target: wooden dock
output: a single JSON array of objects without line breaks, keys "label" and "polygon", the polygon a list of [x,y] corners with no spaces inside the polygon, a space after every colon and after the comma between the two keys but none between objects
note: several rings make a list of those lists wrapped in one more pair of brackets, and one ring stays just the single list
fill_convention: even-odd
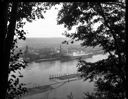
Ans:
[{"label": "wooden dock", "polygon": [[50,75],[49,78],[51,81],[52,79],[65,80],[75,78],[82,76],[81,75],[81,73],[74,73],[72,74],[65,74],[61,75],[63,74]]}]

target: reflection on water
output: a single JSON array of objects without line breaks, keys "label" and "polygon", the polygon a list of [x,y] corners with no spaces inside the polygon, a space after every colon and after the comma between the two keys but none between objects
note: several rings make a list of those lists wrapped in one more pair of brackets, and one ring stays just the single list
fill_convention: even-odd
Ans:
[{"label": "reflection on water", "polygon": [[[29,83],[28,86],[29,87],[40,85],[41,86],[55,83],[55,81],[51,80],[49,80],[49,75],[53,74],[68,74],[75,73],[77,72],[77,68],[76,66],[78,62],[77,60],[73,60],[73,61],[64,62],[58,61],[50,61],[45,62],[35,63],[34,62],[30,64],[29,65],[26,69],[22,71],[22,73],[24,76],[21,80],[21,82],[28,83]],[[59,84],[53,86],[55,89],[50,90],[46,92],[41,93],[32,95],[30,96],[24,97],[24,99],[67,99],[67,95],[68,95],[72,92],[74,99],[82,99],[83,93],[84,92],[93,92],[94,84],[87,81],[79,80],[74,80],[76,81],[72,81],[64,83],[63,82]],[[86,59],[87,61],[94,62],[98,60],[100,60],[107,57],[106,55],[96,55],[91,58]]]},{"label": "reflection on water", "polygon": [[99,55],[95,55],[91,58],[86,59],[87,62],[95,62],[99,60],[106,59],[108,56],[108,54],[103,54],[105,55],[100,54]]}]

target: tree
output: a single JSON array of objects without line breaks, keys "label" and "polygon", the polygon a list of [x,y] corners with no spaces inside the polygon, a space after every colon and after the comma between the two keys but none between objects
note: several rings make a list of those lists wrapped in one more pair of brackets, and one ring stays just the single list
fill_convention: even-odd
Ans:
[{"label": "tree", "polygon": [[[15,89],[13,86],[9,86],[12,85],[12,84],[11,79],[9,81],[9,73],[12,71],[16,72],[14,71],[21,68],[25,66],[24,64],[20,64],[18,60],[20,53],[18,53],[14,54],[16,48],[15,43],[17,42],[17,38],[20,39],[25,39],[23,27],[25,23],[23,21],[24,17],[27,21],[31,22],[37,18],[43,18],[42,11],[46,11],[49,7],[44,7],[45,3],[37,2],[8,2],[1,0],[0,3],[0,14],[1,12],[0,21],[0,57],[0,61],[1,65],[0,74],[1,81],[0,82],[0,95],[1,99],[3,99],[7,98],[7,89],[10,90],[9,87],[11,88],[11,87]],[[18,84],[18,80],[17,78],[14,80],[12,80],[13,81],[15,88]],[[13,77],[14,78],[15,78],[14,74]],[[15,63],[17,64],[12,64]]]},{"label": "tree", "polygon": [[96,89],[97,91],[95,95],[97,97],[102,95],[102,98],[105,97],[108,99],[123,99],[127,98],[128,99],[128,97],[126,97],[126,88],[127,84],[126,77],[127,72],[126,71],[126,44],[125,21],[126,5],[124,0],[123,1],[119,0],[116,0],[116,2],[63,2],[62,4],[62,8],[59,12],[58,17],[58,24],[64,24],[65,27],[69,30],[71,30],[73,26],[77,27],[75,33],[70,33],[66,32],[65,35],[68,37],[72,38],[73,41],[77,41],[81,40],[82,41],[81,45],[84,46],[92,46],[94,47],[98,45],[101,46],[104,51],[104,53],[109,53],[108,58],[106,59],[101,60],[94,63],[87,62],[83,60],[80,60],[78,66],[79,66],[78,71],[80,71],[85,80],[90,79],[90,81],[94,81],[95,83]]},{"label": "tree", "polygon": [[23,76],[20,71],[20,70],[25,68],[27,65],[27,63],[24,59],[23,61],[22,55],[22,53],[23,55],[22,50],[20,50],[16,44],[17,40],[19,40],[19,38],[15,38],[17,39],[13,40],[13,46],[10,52],[9,68],[8,75],[9,73],[8,81],[8,85],[6,99],[13,99],[22,95],[26,93],[27,92],[27,88],[23,85],[26,85],[23,83],[19,83],[19,80],[22,76],[23,78]]}]

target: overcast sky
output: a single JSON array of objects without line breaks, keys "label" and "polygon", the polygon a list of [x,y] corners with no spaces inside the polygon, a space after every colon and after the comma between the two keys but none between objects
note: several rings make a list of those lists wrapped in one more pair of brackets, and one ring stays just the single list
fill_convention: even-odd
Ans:
[{"label": "overcast sky", "polygon": [[62,35],[62,31],[63,33],[65,29],[64,29],[63,25],[57,25],[57,21],[56,21],[58,10],[53,7],[52,9],[47,11],[44,15],[45,19],[39,19],[35,21],[34,21],[31,23],[26,23],[25,27],[24,25],[24,30],[28,32],[26,36],[27,37],[66,37]]},{"label": "overcast sky", "polygon": [[[64,33],[65,29],[66,30],[63,25],[57,25],[57,19],[56,21],[57,17],[58,11],[59,10],[55,9],[55,7],[53,7],[49,10],[44,14],[43,14],[45,19],[36,19],[38,20],[31,22],[33,23],[28,23],[28,21],[24,27],[24,29],[27,33],[26,37],[65,37],[65,36],[61,34]],[[101,26],[101,22],[98,22],[94,24],[93,23],[92,27],[95,31],[100,24]],[[75,32],[76,28],[76,26],[74,26],[70,32]],[[56,6],[59,8],[57,9],[61,9],[61,6],[60,5]],[[97,18],[96,15],[93,19],[93,20]]]}]

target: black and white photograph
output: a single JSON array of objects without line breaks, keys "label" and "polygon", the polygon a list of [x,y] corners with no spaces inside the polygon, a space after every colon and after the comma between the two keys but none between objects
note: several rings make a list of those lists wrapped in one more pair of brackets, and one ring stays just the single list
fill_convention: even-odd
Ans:
[{"label": "black and white photograph", "polygon": [[128,83],[126,77],[128,73],[126,70],[126,5],[126,0],[117,0],[105,2],[98,2],[94,0],[93,2],[88,0],[83,2],[46,2],[31,2],[11,1],[1,0],[0,3],[0,99],[128,99],[128,93],[127,91],[128,87]]}]

